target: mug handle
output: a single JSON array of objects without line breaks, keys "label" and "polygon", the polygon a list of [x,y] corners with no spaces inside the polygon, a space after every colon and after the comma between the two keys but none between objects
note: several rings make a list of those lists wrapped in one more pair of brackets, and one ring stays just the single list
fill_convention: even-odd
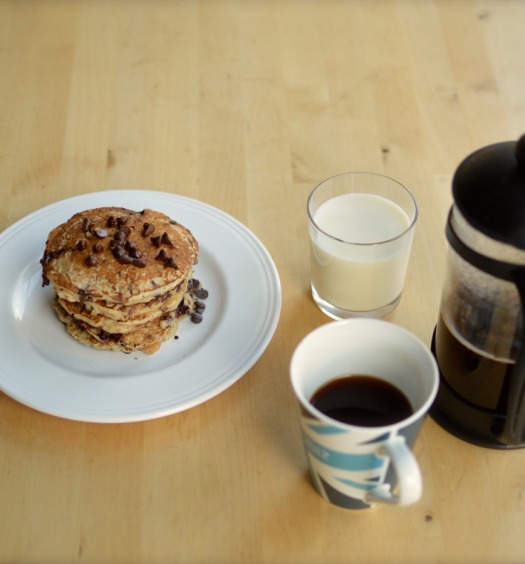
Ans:
[{"label": "mug handle", "polygon": [[399,435],[390,440],[379,447],[376,454],[382,457],[388,457],[393,465],[398,480],[399,494],[393,494],[390,490],[390,484],[384,484],[369,491],[366,496],[366,501],[372,503],[377,502],[402,505],[409,505],[418,501],[422,494],[422,478],[419,466],[411,450],[407,445],[404,437]]}]

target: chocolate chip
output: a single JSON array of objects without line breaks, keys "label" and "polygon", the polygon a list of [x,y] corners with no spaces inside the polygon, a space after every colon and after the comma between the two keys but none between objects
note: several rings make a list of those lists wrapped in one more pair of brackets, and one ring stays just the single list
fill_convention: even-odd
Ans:
[{"label": "chocolate chip", "polygon": [[154,236],[156,237],[151,237],[150,239],[153,245],[158,248],[161,244],[161,236]]},{"label": "chocolate chip", "polygon": [[121,227],[127,223],[129,219],[129,216],[122,216],[118,218],[117,219],[117,226],[120,227]]},{"label": "chocolate chip", "polygon": [[96,256],[90,255],[85,260],[85,264],[89,267],[93,267],[97,265],[98,264],[98,260]]},{"label": "chocolate chip", "polygon": [[204,302],[197,300],[196,299],[195,304],[196,312],[202,314],[206,307],[206,305]]},{"label": "chocolate chip", "polygon": [[118,259],[126,254],[125,250],[120,246],[119,246],[112,249],[112,253],[114,257]]},{"label": "chocolate chip", "polygon": [[107,231],[101,228],[97,228],[94,232],[95,236],[100,239],[106,238],[108,234]]},{"label": "chocolate chip", "polygon": [[145,237],[150,236],[155,230],[155,226],[152,224],[148,223],[144,223],[142,232],[142,236]]},{"label": "chocolate chip", "polygon": [[124,233],[126,236],[129,235],[130,231],[131,231],[130,227],[126,225],[122,225],[119,229],[119,231]]},{"label": "chocolate chip", "polygon": [[188,306],[184,303],[183,299],[179,304],[176,310],[176,317],[180,317],[183,316],[188,315],[190,311]]},{"label": "chocolate chip", "polygon": [[193,295],[200,299],[207,299],[208,295],[209,297],[209,293],[206,289],[202,288],[199,288],[192,290]]},{"label": "chocolate chip", "polygon": [[142,251],[139,250],[141,249],[133,248],[129,251],[130,256],[133,258],[138,259],[142,257]]},{"label": "chocolate chip", "polygon": [[169,246],[173,246],[173,244],[169,236],[165,231],[162,235],[161,239],[161,243],[165,244]]},{"label": "chocolate chip", "polygon": [[177,264],[173,257],[169,257],[169,258],[165,260],[165,266],[175,268],[177,268]]},{"label": "chocolate chip", "polygon": [[200,313],[194,312],[193,312],[190,317],[191,321],[194,323],[201,323],[203,319],[203,317]]},{"label": "chocolate chip", "polygon": [[84,218],[83,220],[82,229],[85,232],[83,233],[88,233],[91,229],[93,225],[92,221],[88,218]]},{"label": "chocolate chip", "polygon": [[119,263],[124,264],[132,264],[134,260],[133,258],[128,255],[124,253],[120,255],[119,255],[117,259]]},{"label": "chocolate chip", "polygon": [[125,246],[126,250],[130,251],[130,250],[138,248],[135,242],[131,241],[126,241]]},{"label": "chocolate chip", "polygon": [[102,329],[101,329],[98,334],[99,338],[103,341],[105,342],[114,341],[119,341],[122,335],[121,333],[110,333]]},{"label": "chocolate chip", "polygon": [[93,252],[98,254],[99,253],[103,252],[104,248],[102,244],[100,243],[95,243],[97,244],[93,245]]},{"label": "chocolate chip", "polygon": [[92,295],[84,289],[81,288],[78,290],[78,294],[80,302],[82,303],[86,301],[92,301],[93,299]]},{"label": "chocolate chip", "polygon": [[111,334],[108,332],[102,329],[99,332],[99,337],[102,341],[107,342],[111,338]]},{"label": "chocolate chip", "polygon": [[107,227],[114,227],[116,224],[116,220],[114,216],[109,216],[107,220]]},{"label": "chocolate chip", "polygon": [[77,242],[76,247],[77,250],[82,251],[86,249],[87,247],[87,241],[82,239]]},{"label": "chocolate chip", "polygon": [[112,251],[116,249],[121,247],[121,243],[120,243],[114,239],[112,239],[109,244],[109,247]]},{"label": "chocolate chip", "polygon": [[136,267],[143,268],[146,266],[146,263],[144,259],[140,258],[134,258],[133,261],[133,263]]},{"label": "chocolate chip", "polygon": [[126,234],[120,230],[114,233],[113,239],[121,243],[126,239]]},{"label": "chocolate chip", "polygon": [[157,260],[166,261],[169,257],[164,249],[161,249],[157,256],[154,258]]}]

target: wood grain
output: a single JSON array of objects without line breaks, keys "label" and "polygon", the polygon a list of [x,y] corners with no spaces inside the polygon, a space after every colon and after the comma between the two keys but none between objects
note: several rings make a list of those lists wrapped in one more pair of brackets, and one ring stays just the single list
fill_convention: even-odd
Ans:
[{"label": "wood grain", "polygon": [[296,419],[296,407],[288,381],[288,363],[294,347],[307,332],[328,321],[310,299],[305,204],[309,191],[325,177],[349,170],[372,170],[396,177],[416,194],[421,210],[405,294],[389,320],[406,327],[429,343],[437,317],[447,249],[443,229],[451,201],[450,182],[457,164],[478,146],[519,137],[525,130],[525,3],[515,0],[259,0],[74,0],[1,0],[0,5],[0,191],[0,230],[33,211],[66,197],[100,190],[135,188],[168,191],[209,202],[240,220],[262,240],[278,267],[284,294],[280,324],[265,354],[237,384],[205,404],[176,415],[142,423],[107,425],[77,423],[42,414],[0,394],[0,562],[511,562],[525,559],[525,451],[495,452],[460,442],[428,419],[415,447],[425,480],[424,499],[410,508],[380,507],[362,514],[335,509],[320,499],[309,482]]}]

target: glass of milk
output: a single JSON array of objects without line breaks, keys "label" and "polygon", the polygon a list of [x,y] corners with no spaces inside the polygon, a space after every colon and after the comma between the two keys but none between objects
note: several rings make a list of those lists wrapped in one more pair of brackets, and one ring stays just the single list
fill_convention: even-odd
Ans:
[{"label": "glass of milk", "polygon": [[395,180],[380,174],[364,172],[352,172],[334,176],[324,181],[313,190],[308,199],[307,207],[311,248],[311,284],[313,298],[323,312],[334,319],[354,317],[382,317],[391,312],[398,304],[402,295],[418,211],[416,200],[409,190]]}]

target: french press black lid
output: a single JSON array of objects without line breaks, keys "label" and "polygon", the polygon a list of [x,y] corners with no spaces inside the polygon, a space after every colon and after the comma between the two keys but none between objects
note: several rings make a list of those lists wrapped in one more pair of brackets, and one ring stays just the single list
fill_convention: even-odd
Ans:
[{"label": "french press black lid", "polygon": [[468,156],[459,166],[454,176],[452,188],[456,205],[465,218],[474,228],[495,240],[525,249],[525,134],[516,142],[512,141],[494,144],[480,149]]}]

